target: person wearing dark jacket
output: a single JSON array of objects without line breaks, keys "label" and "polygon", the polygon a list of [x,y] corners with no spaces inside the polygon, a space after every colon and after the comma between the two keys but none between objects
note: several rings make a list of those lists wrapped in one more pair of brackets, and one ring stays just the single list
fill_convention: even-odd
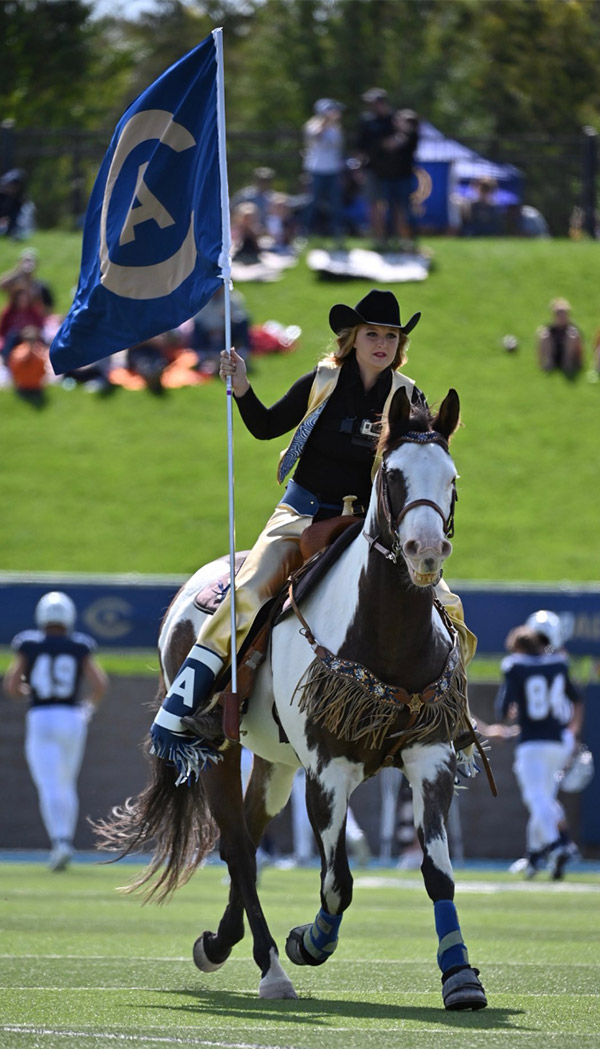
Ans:
[{"label": "person wearing dark jacket", "polygon": [[389,103],[387,92],[379,88],[372,88],[361,97],[369,109],[360,118],[357,135],[357,150],[367,173],[367,184],[371,207],[371,223],[374,236],[379,247],[384,249],[391,234],[414,242],[416,235],[416,222],[410,198],[416,187],[414,160],[419,138],[419,121],[416,113],[409,109],[395,110]]}]

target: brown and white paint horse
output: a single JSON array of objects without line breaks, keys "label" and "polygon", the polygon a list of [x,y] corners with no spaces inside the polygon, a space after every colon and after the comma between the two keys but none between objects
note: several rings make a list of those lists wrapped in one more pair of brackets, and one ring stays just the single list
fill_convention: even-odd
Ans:
[{"label": "brown and white paint horse", "polygon": [[[454,742],[464,731],[469,715],[456,636],[433,592],[449,553],[457,474],[447,444],[459,421],[459,396],[451,389],[433,420],[425,411],[412,411],[403,389],[396,394],[380,445],[382,460],[363,527],[301,605],[304,628],[293,613],[279,620],[273,629],[269,656],[261,667],[241,726],[242,742],[255,756],[252,775],[244,799],[240,779],[240,746],[233,745],[190,786],[176,786],[172,767],[153,757],[153,780],[143,793],[115,812],[99,829],[99,843],[124,853],[154,845],[153,861],[130,888],[146,885],[161,899],[189,878],[218,841],[230,875],[229,900],[216,932],[204,932],[194,944],[194,961],[204,973],[220,968],[244,933],[244,912],[251,928],[255,960],[261,972],[259,995],[266,998],[296,998],[294,987],[283,969],[257,894],[255,852],[266,825],[286,805],[297,768],[306,768],[306,805],[321,857],[321,907],[313,923],[292,928],[285,947],[289,959],[297,965],[322,965],[336,947],[341,916],[351,903],[353,882],[344,843],[348,800],[356,786],[391,762],[404,771],[413,791],[415,824],[423,852],[422,873],[426,890],[433,904],[444,1005],[450,1009],[478,1009],[488,1004],[476,970],[470,967],[454,905],[454,885],[445,825],[453,793],[457,758]],[[203,615],[194,607],[194,595],[224,570],[222,560],[201,568],[177,595],[163,623],[159,643],[162,671],[160,700],[196,637]]]}]

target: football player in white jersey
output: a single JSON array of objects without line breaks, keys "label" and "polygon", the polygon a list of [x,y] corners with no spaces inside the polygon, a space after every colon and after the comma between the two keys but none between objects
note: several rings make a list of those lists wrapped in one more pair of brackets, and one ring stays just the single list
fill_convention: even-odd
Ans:
[{"label": "football player in white jersey", "polygon": [[526,877],[533,877],[546,864],[554,881],[562,878],[566,864],[579,854],[570,837],[565,813],[557,798],[559,786],[558,774],[565,766],[575,746],[575,735],[581,731],[583,716],[582,696],[570,680],[567,653],[562,648],[560,620],[553,612],[541,611],[529,617],[525,625],[516,628],[509,633],[506,646],[510,654],[502,662],[503,681],[496,700],[496,712],[499,719],[508,717],[519,722],[520,738],[515,750],[514,770],[524,804],[529,812],[527,831],[527,856],[512,866],[513,871],[522,870]]},{"label": "football player in white jersey", "polygon": [[[27,763],[38,793],[41,816],[52,845],[48,867],[56,871],[65,869],[71,859],[79,806],[77,790],[77,781],[83,758],[89,720],[105,693],[108,683],[107,676],[95,659],[96,643],[90,636],[74,631],[76,608],[70,596],[54,590],[44,595],[37,604],[35,612],[36,629],[22,631],[12,641],[15,656],[6,674],[4,685],[6,692],[13,697],[28,700],[25,749]],[[85,698],[81,694],[83,682],[87,688]]]}]

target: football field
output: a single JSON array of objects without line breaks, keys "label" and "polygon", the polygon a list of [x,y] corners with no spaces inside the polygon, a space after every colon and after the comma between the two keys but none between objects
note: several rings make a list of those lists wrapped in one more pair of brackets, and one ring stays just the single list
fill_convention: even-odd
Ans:
[{"label": "football field", "polygon": [[549,882],[545,874],[534,882],[524,882],[504,872],[470,867],[458,870],[456,901],[472,964],[479,968],[490,1006],[481,1012],[446,1013],[442,1005],[432,908],[418,874],[373,866],[355,870],[354,901],[342,924],[339,948],[324,967],[295,968],[284,955],[285,937],[292,926],[312,921],[319,907],[317,869],[263,869],[260,879],[261,898],[285,968],[298,993],[298,1000],[264,1001],[258,998],[259,973],[254,963],[248,933],[222,969],[209,975],[197,971],[191,959],[192,942],[205,929],[215,929],[226,898],[225,869],[220,863],[208,864],[164,906],[141,905],[139,899],[116,892],[138,869],[130,864],[104,865],[77,861],[65,872],[51,874],[41,862],[0,864],[0,983],[0,1046],[7,1049],[92,1049],[195,1046],[253,1049],[596,1049],[600,1044],[600,873],[580,869],[558,884]]}]

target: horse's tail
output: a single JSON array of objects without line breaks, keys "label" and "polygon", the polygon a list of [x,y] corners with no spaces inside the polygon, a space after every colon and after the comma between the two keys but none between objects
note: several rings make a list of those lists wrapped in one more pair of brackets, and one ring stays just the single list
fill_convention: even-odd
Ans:
[{"label": "horse's tail", "polygon": [[[150,754],[148,745],[147,755],[151,768],[151,781],[139,795],[112,809],[110,816],[92,824],[99,848],[120,853],[115,860],[119,860],[132,853],[152,849],[152,860],[122,891],[130,893],[146,887],[144,895],[146,901],[164,902],[176,888],[186,883],[214,847],[218,838],[218,830],[210,812],[207,796],[201,778],[188,786],[176,786],[173,770],[165,761]],[[158,699],[164,698],[164,686],[162,680]]]}]

